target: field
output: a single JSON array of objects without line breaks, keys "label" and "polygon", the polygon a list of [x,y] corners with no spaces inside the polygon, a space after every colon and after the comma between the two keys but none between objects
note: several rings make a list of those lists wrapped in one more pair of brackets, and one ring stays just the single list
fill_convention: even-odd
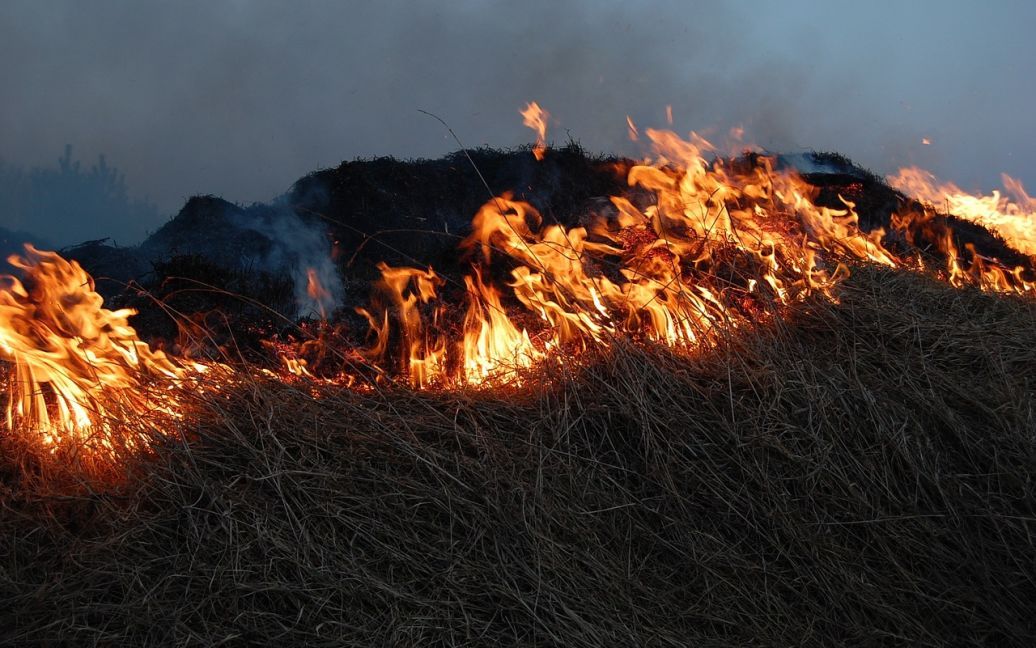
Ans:
[{"label": "field", "polygon": [[788,317],[731,332],[714,349],[691,353],[624,343],[531,373],[522,385],[492,391],[383,388],[367,393],[256,378],[200,405],[186,435],[125,466],[127,478],[101,486],[35,467],[9,437],[0,456],[0,640],[3,645],[538,645],[587,646],[904,645],[1033,645],[1036,641],[1036,481],[1036,306],[1031,301],[954,288],[915,273],[863,267],[838,289],[838,303],[812,299],[789,307]]}]

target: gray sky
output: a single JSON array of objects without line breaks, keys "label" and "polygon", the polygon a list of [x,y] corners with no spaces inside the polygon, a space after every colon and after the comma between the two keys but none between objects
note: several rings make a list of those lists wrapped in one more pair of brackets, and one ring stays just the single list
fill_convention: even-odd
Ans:
[{"label": "gray sky", "polygon": [[[265,1],[3,0],[0,4],[0,160],[25,166],[53,165],[67,142],[86,163],[101,153],[126,174],[131,193],[156,201],[167,219],[190,194],[213,193],[238,202],[270,199],[304,173],[361,155],[436,156],[457,148],[438,123],[416,111],[423,108],[444,117],[467,145],[510,146],[532,140],[516,111],[533,98],[554,116],[551,133],[559,144],[570,134],[590,149],[634,153],[626,137],[625,114],[643,125],[664,125],[664,106],[672,103],[677,131],[721,132],[743,124],[749,141],[773,150],[834,149],[883,174],[914,163],[967,187],[994,188],[1002,170],[1036,185],[1036,37],[1036,3],[1001,1],[718,2],[607,0],[508,2],[378,0],[369,2]],[[118,235],[99,222],[97,236]]]}]

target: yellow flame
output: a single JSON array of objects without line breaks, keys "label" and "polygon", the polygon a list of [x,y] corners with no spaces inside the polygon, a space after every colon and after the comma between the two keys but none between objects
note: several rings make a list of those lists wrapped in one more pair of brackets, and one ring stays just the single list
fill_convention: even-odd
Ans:
[{"label": "yellow flame", "polygon": [[998,233],[1009,245],[1029,256],[1036,256],[1036,202],[1026,192],[1021,182],[1005,174],[1001,175],[1007,196],[996,190],[988,195],[966,192],[953,183],[941,183],[929,172],[916,167],[904,168],[889,178],[890,185],[930,205],[935,209],[982,225]]},{"label": "yellow flame", "polygon": [[[439,297],[448,282],[431,268],[391,267],[382,262],[371,305],[357,310],[369,324],[369,345],[350,354],[379,376],[403,374],[413,387],[519,384],[537,364],[592,346],[608,346],[619,335],[684,348],[706,348],[727,331],[770,316],[810,295],[833,300],[850,263],[866,262],[892,267],[923,267],[920,256],[899,259],[883,246],[884,231],[862,232],[854,202],[842,197],[839,209],[816,204],[816,190],[793,171],[776,169],[772,159],[706,160],[713,144],[693,132],[685,140],[671,132],[648,128],[642,133],[653,149],[653,161],[623,167],[631,191],[573,228],[548,222],[534,206],[505,193],[485,203],[473,217],[471,233],[460,245],[472,263],[471,272],[449,289],[466,297],[462,316]],[[186,376],[208,373],[213,367],[194,362],[175,362],[140,340],[128,322],[133,310],[106,310],[87,273],[76,263],[26,245],[26,256],[10,258],[23,277],[7,276],[0,291],[0,357],[8,363],[7,427],[37,438],[46,447],[91,436],[133,447],[139,442],[116,437],[121,420],[183,415],[173,388]],[[1017,180],[1004,176],[1007,198],[966,194],[953,185],[937,185],[930,173],[906,168],[891,182],[937,208],[892,216],[892,226],[910,240],[934,241],[946,262],[945,277],[953,286],[976,285],[991,291],[1032,292],[1020,268],[1010,269],[954,241],[953,232],[935,212],[944,204],[947,211],[991,228],[1028,255],[1036,253],[1036,203]],[[281,378],[315,380],[325,341],[323,334],[294,348],[268,341],[281,357]],[[547,114],[533,101],[522,112],[526,124],[538,131],[536,158],[544,157]],[[307,293],[320,304],[330,297],[312,268],[307,273]],[[355,375],[331,379],[346,388],[356,385]],[[642,135],[630,118],[626,118],[632,138]],[[506,273],[507,280],[495,283],[489,278]]]},{"label": "yellow flame", "polygon": [[188,371],[140,340],[128,322],[132,309],[110,310],[103,307],[102,297],[94,291],[92,278],[74,261],[67,261],[54,252],[41,251],[27,244],[25,256],[12,255],[7,261],[22,271],[23,279],[6,275],[0,294],[0,356],[9,363],[6,416],[8,429],[35,436],[46,446],[56,446],[65,441],[83,442],[87,437],[110,449],[115,444],[132,447],[140,441],[132,438],[117,438],[112,424],[128,417],[179,417],[177,402],[169,388]]},{"label": "yellow flame", "polygon": [[520,371],[532,367],[535,362],[543,358],[544,354],[535,348],[526,330],[519,330],[508,317],[496,289],[484,283],[480,271],[476,268],[472,275],[464,278],[468,292],[469,304],[464,321],[464,338],[461,349],[463,356],[463,380],[470,384],[481,384],[487,381],[505,381],[512,382],[520,378]]},{"label": "yellow flame", "polygon": [[[853,202],[843,199],[842,210],[817,206],[812,199],[815,190],[792,171],[775,171],[770,159],[749,168],[707,162],[703,154],[713,146],[695,133],[685,141],[669,131],[645,130],[657,156],[654,163],[631,166],[627,182],[653,196],[639,205],[625,197],[612,197],[612,211],[594,216],[586,226],[569,228],[547,223],[534,206],[505,193],[484,204],[472,220],[472,232],[460,246],[474,255],[475,269],[464,280],[468,302],[458,345],[450,345],[436,289],[445,282],[430,269],[381,267],[381,310],[361,310],[370,323],[374,341],[367,355],[374,362],[383,360],[395,334],[404,353],[402,362],[413,385],[503,383],[563,346],[609,345],[615,335],[632,335],[675,346],[710,344],[724,328],[735,327],[761,315],[768,307],[792,303],[814,293],[833,299],[833,287],[847,275],[845,261],[864,261],[895,267],[900,262],[881,245],[882,231],[862,232]],[[506,293],[484,281],[485,271],[500,257],[512,267]],[[535,338],[510,318],[516,305],[540,325]]]}]

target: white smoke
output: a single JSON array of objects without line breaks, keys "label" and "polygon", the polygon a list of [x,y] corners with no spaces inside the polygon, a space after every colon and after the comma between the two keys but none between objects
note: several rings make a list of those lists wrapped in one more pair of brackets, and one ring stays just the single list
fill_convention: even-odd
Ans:
[{"label": "white smoke", "polygon": [[[344,287],[332,254],[332,246],[325,229],[317,223],[307,223],[287,207],[275,207],[270,209],[231,217],[232,222],[239,227],[259,233],[271,241],[269,252],[256,261],[261,269],[275,274],[290,273],[293,279],[295,300],[299,317],[325,317],[335,310],[342,302]],[[310,291],[311,276],[318,282],[321,290]]]}]

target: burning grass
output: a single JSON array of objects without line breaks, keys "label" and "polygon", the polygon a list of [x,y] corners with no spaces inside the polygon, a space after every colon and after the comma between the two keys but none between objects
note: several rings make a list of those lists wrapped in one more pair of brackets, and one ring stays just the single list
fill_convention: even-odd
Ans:
[{"label": "burning grass", "polygon": [[957,289],[915,274],[862,267],[841,285],[838,304],[815,296],[793,306],[790,317],[728,332],[707,352],[621,344],[581,354],[577,363],[548,363],[522,385],[493,391],[425,390],[386,385],[367,392],[254,378],[208,398],[203,411],[146,457],[126,466],[133,478],[104,490],[61,478],[35,479],[23,472],[14,449],[4,451],[0,523],[0,642],[7,644],[248,643],[364,645],[646,645],[1033,644],[1034,556],[1036,430],[1036,307],[1030,300]]}]

